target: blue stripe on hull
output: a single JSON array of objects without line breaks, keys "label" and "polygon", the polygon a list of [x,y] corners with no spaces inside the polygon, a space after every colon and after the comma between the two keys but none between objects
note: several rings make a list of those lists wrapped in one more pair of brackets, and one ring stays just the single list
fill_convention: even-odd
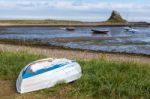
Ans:
[{"label": "blue stripe on hull", "polygon": [[[23,79],[24,79],[37,75],[50,71],[51,71],[64,66],[68,64],[66,63],[64,64],[58,64],[53,66],[46,69],[42,69],[35,72],[24,71],[22,77],[23,75]],[[28,69],[28,68],[27,67],[27,69]]]}]

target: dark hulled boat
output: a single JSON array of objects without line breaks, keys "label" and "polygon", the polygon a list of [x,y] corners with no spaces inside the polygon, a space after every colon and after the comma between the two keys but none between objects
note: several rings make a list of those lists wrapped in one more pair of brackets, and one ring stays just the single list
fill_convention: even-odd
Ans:
[{"label": "dark hulled boat", "polygon": [[92,34],[106,34],[110,31],[108,30],[92,30],[94,29],[90,30],[94,33]]},{"label": "dark hulled boat", "polygon": [[66,30],[69,31],[74,31],[75,29],[75,27],[67,27]]}]

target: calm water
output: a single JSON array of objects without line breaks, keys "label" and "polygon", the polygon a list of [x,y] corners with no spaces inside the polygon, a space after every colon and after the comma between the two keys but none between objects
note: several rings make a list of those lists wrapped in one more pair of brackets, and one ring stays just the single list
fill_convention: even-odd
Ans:
[{"label": "calm water", "polygon": [[[134,33],[130,32],[126,32],[123,27],[80,27],[76,28],[76,30],[72,32],[71,31],[67,31],[57,27],[48,27],[50,28],[44,27],[33,27],[35,28],[29,27],[24,27],[22,28],[0,28],[0,39],[10,39],[29,40],[38,40],[42,42],[44,41],[45,42],[51,45],[64,46],[62,47],[71,48],[76,48],[88,50],[102,51],[111,52],[118,52],[133,53],[150,55],[150,28],[144,27],[134,27],[140,31]],[[104,35],[93,35],[91,31],[91,29],[99,29],[97,30],[104,29],[108,29],[110,32],[108,34]],[[83,37],[83,39],[77,40],[72,40],[72,38],[80,38]],[[62,42],[56,39],[63,39],[64,41]],[[66,42],[65,40],[66,38]]]}]

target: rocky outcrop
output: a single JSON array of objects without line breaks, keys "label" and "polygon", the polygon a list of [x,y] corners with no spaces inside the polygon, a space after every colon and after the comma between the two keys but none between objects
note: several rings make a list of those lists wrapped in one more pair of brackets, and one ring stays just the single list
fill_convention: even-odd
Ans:
[{"label": "rocky outcrop", "polygon": [[110,17],[106,22],[117,23],[123,23],[128,22],[124,19],[123,19],[119,12],[118,12],[114,10],[113,10]]}]

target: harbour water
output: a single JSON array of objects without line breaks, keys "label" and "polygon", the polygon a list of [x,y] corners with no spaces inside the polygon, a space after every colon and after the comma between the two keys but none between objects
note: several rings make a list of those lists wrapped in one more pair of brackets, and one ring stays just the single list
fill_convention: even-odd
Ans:
[{"label": "harbour water", "polygon": [[[102,51],[107,52],[111,52],[128,53],[141,54],[150,55],[150,28],[146,27],[135,27],[133,28],[139,30],[135,32],[124,31],[124,27],[76,27],[75,31],[67,31],[62,28],[58,27],[15,27],[9,28],[11,27],[7,28],[0,28],[0,39],[5,39],[22,40],[26,41],[30,40],[34,41],[42,42],[46,43],[50,45],[61,46],[67,48],[75,48],[85,50]],[[109,30],[109,33],[107,34],[96,34],[96,35],[92,33],[91,29],[101,30],[105,29]]]}]

